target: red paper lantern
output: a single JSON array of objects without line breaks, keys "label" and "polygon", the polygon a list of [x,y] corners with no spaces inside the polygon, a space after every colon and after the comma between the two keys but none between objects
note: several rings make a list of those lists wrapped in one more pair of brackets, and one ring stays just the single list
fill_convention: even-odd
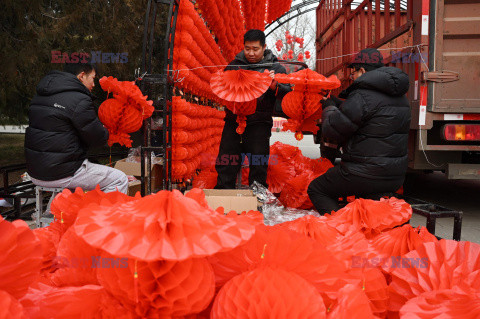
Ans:
[{"label": "red paper lantern", "polygon": [[96,285],[98,284],[95,263],[99,255],[98,250],[87,244],[83,239],[76,235],[73,228],[69,228],[63,236],[58,246],[56,259],[55,270],[50,277],[52,285],[59,287],[71,286]]},{"label": "red paper lantern", "polygon": [[131,147],[131,141],[128,134],[137,131],[142,125],[143,120],[149,118],[154,112],[153,101],[148,101],[146,96],[143,96],[140,90],[133,82],[123,81],[119,81],[112,77],[102,77],[99,81],[102,89],[114,95],[114,99],[107,99],[100,105],[99,112],[99,118],[109,131],[109,138],[108,143],[110,146],[116,143]]},{"label": "red paper lantern", "polygon": [[142,198],[130,203],[122,203],[107,205],[92,205],[80,211],[76,222],[74,226],[77,234],[94,247],[102,249],[116,256],[123,256],[148,261],[160,259],[175,260],[183,260],[193,257],[201,257],[210,255],[220,251],[231,249],[243,243],[253,235],[255,229],[251,224],[243,223],[225,217],[204,208],[194,200],[183,196],[178,190],[172,192],[163,191]]},{"label": "red paper lantern", "polygon": [[[127,258],[123,258],[123,267],[106,268],[102,267],[98,269],[98,280],[105,289],[130,311],[135,313],[142,318],[151,316],[168,317],[184,316],[204,310],[209,304],[213,297],[215,291],[213,270],[204,258],[192,258],[182,261],[166,261],[162,260],[147,262]],[[107,254],[102,254],[102,258],[115,260],[115,257]],[[121,263],[122,258],[117,258]]]},{"label": "red paper lantern", "polygon": [[211,319],[220,318],[224,319],[233,318],[276,318],[295,319],[315,318],[317,319],[326,318],[325,307],[321,296],[311,284],[297,274],[280,269],[262,268],[241,274],[229,281],[220,291],[214,302],[211,314]]},{"label": "red paper lantern", "polygon": [[95,318],[99,312],[100,306],[100,301],[105,293],[104,287],[93,285],[88,285],[80,287],[68,287],[58,288],[39,283],[35,286],[30,287],[27,294],[20,301],[28,318],[50,319],[51,318],[61,319],[82,318]]},{"label": "red paper lantern", "polygon": [[17,319],[23,319],[27,318],[25,314],[22,306],[13,296],[8,293],[4,291],[0,290],[0,318]]},{"label": "red paper lantern", "polygon": [[400,258],[396,259],[396,263],[391,273],[392,281],[389,287],[390,298],[389,303],[389,310],[394,314],[398,312],[406,302],[426,292],[431,292],[446,289],[452,289],[458,286],[463,287],[469,287],[478,292],[480,288],[480,245],[475,243],[467,242],[460,242],[443,239],[437,242],[427,242],[417,247],[417,249],[410,252]]},{"label": "red paper lantern", "polygon": [[19,298],[26,294],[28,287],[38,279],[42,258],[41,244],[32,231],[25,222],[21,220],[17,220],[11,223],[5,220],[0,215],[0,249],[1,253],[0,272],[0,289],[7,292],[15,298]]}]

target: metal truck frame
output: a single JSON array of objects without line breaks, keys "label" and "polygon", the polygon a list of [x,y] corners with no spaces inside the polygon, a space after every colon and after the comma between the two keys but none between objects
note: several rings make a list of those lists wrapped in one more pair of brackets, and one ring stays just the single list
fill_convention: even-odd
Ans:
[{"label": "metal truck frame", "polygon": [[[407,96],[410,102],[412,114],[411,128],[409,140],[409,168],[416,170],[437,170],[445,172],[449,179],[480,179],[480,1],[426,0],[393,0],[389,1],[371,0],[360,1],[346,0],[321,0],[316,10],[317,23],[316,46],[317,59],[315,68],[318,72],[327,76],[336,74],[342,82],[342,90],[352,83],[349,77],[350,70],[346,67],[356,52],[367,47],[377,48],[381,51],[387,64],[403,69],[410,76],[410,88]],[[463,140],[465,124],[474,125],[476,140],[472,141]],[[445,139],[446,124],[458,125],[454,127],[460,134],[452,140]]]}]

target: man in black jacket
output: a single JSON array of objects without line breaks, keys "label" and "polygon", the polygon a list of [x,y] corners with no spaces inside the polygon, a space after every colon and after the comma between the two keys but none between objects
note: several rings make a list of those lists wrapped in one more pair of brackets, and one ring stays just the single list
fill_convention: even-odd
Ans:
[{"label": "man in black jacket", "polygon": [[280,100],[291,90],[289,85],[281,84],[274,80],[274,73],[286,73],[285,69],[274,55],[271,50],[266,49],[265,36],[263,31],[253,29],[246,32],[244,36],[244,50],[238,54],[225,70],[247,69],[262,72],[269,69],[272,80],[270,87],[262,96],[258,98],[255,113],[247,116],[245,132],[240,136],[236,131],[237,126],[236,117],[230,110],[226,110],[225,122],[218,155],[215,167],[218,174],[216,189],[234,189],[237,175],[240,169],[244,156],[248,157],[250,171],[249,180],[250,185],[255,181],[267,187],[267,172],[269,156],[271,129],[273,125],[272,117],[276,100]]},{"label": "man in black jacket", "polygon": [[384,66],[382,55],[378,50],[369,48],[361,51],[349,66],[354,69],[352,74],[354,82],[339,96],[346,99],[340,106],[335,101],[327,100],[323,103],[324,109],[322,116],[322,135],[330,141],[335,141],[342,149],[341,164],[330,169],[323,175],[311,182],[307,192],[316,209],[322,214],[338,210],[338,198],[354,195],[360,197],[377,199],[381,193],[396,191],[403,183],[408,164],[407,147],[411,113],[409,103],[405,95],[409,87],[409,76],[397,68]]},{"label": "man in black jacket", "polygon": [[92,103],[91,89],[93,89],[96,72],[92,65],[88,63],[65,64],[65,72],[57,71],[52,71],[41,80],[37,87],[37,95],[32,99],[29,111],[29,126],[26,130],[25,141],[25,151],[28,173],[31,177],[34,184],[45,187],[66,188],[73,189],[80,186],[83,190],[92,190],[99,184],[102,191],[109,192],[118,190],[126,194],[128,187],[128,179],[124,173],[116,169],[92,163],[87,160],[87,150],[91,147],[103,146],[108,138],[108,132],[99,120]]}]

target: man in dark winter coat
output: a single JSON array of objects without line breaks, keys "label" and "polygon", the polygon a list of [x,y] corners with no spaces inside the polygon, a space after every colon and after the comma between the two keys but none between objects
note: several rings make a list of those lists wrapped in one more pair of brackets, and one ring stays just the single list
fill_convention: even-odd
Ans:
[{"label": "man in dark winter coat", "polygon": [[259,30],[251,29],[244,34],[244,50],[238,54],[225,70],[247,69],[262,72],[269,70],[272,81],[268,90],[258,99],[255,113],[247,116],[245,132],[240,136],[237,131],[236,115],[226,109],[225,123],[222,135],[219,152],[215,166],[218,176],[216,188],[223,189],[231,189],[235,188],[236,177],[240,169],[244,156],[248,157],[250,171],[249,176],[249,185],[256,181],[266,187],[267,172],[269,156],[271,129],[273,125],[272,117],[276,100],[280,100],[291,90],[289,85],[281,84],[274,80],[274,73],[286,73],[285,69],[274,55],[271,50],[266,49],[265,34]]},{"label": "man in dark winter coat", "polygon": [[37,95],[32,99],[29,111],[29,126],[26,130],[25,141],[25,151],[28,173],[31,177],[34,184],[45,187],[66,188],[73,189],[80,186],[83,190],[92,190],[99,184],[102,191],[108,192],[118,190],[126,194],[128,187],[128,179],[124,173],[116,169],[92,163],[87,160],[87,150],[91,147],[101,146],[105,144],[108,138],[108,132],[99,120],[92,103],[91,89],[93,89],[96,72],[92,65],[88,63],[74,63],[65,65],[65,72],[57,71],[52,71],[41,80],[37,87]]},{"label": "man in dark winter coat", "polygon": [[322,133],[325,138],[340,145],[342,150],[341,163],[330,169],[323,175],[311,182],[307,192],[316,209],[323,214],[338,210],[338,198],[354,195],[360,197],[377,199],[381,193],[396,191],[403,183],[407,167],[407,146],[411,115],[409,103],[405,95],[409,87],[409,76],[397,68],[384,66],[382,55],[378,50],[369,48],[361,51],[349,66],[354,69],[353,74],[354,82],[339,96],[347,99],[339,105],[338,100],[327,100],[323,102],[322,125]]}]

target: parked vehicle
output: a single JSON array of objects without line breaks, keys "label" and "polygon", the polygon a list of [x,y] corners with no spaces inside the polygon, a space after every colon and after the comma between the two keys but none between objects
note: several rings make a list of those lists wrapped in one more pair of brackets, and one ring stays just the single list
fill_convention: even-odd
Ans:
[{"label": "parked vehicle", "polygon": [[316,49],[317,56],[316,71],[326,76],[336,74],[342,82],[341,90],[351,84],[347,67],[355,53],[366,47],[374,47],[381,51],[387,65],[402,68],[410,77],[410,88],[407,96],[410,102],[412,114],[411,128],[409,142],[409,168],[416,170],[438,170],[446,172],[449,179],[480,179],[480,18],[480,1],[412,0],[405,1],[397,0],[386,1],[372,0],[362,1],[342,0],[321,0],[316,11],[317,22]]}]

